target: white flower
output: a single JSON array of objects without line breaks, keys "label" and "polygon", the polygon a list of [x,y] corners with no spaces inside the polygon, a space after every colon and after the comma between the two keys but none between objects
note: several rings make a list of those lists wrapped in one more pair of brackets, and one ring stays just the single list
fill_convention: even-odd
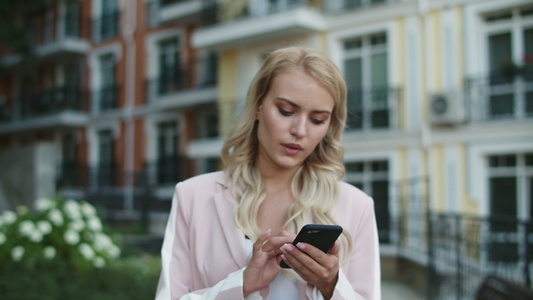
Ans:
[{"label": "white flower", "polygon": [[53,209],[48,212],[47,216],[50,221],[57,226],[59,226],[63,225],[63,218],[60,211],[57,209]]},{"label": "white flower", "polygon": [[99,257],[96,257],[93,261],[93,265],[97,268],[103,268],[105,265],[105,260],[101,257],[97,256]]},{"label": "white flower", "polygon": [[69,228],[73,230],[78,232],[82,231],[85,227],[85,225],[84,221],[80,219],[75,219],[77,220],[73,220],[69,225]]},{"label": "white flower", "polygon": [[13,260],[13,261],[17,262],[21,260],[23,258],[25,251],[24,247],[20,246],[16,246],[18,247],[14,247],[11,251],[11,256]]},{"label": "white flower", "polygon": [[72,219],[78,219],[81,217],[79,204],[74,200],[66,200],[64,207],[66,214]]},{"label": "white flower", "polygon": [[50,259],[49,260],[54,258],[56,254],[56,252],[55,248],[51,246],[48,246],[43,249],[43,253],[46,259]]},{"label": "white flower", "polygon": [[36,230],[35,226],[32,221],[28,220],[24,220],[26,221],[22,221],[19,225],[19,232],[24,236],[31,237],[31,236]]},{"label": "white flower", "polygon": [[96,235],[95,233],[94,244],[93,242],[94,248],[98,251],[104,251],[114,244],[113,243],[111,239],[105,234],[101,233],[97,233]]},{"label": "white flower", "polygon": [[96,210],[94,207],[94,206],[87,202],[81,202],[80,207],[80,208],[82,212],[86,217],[90,217],[95,216],[97,211]]},{"label": "white flower", "polygon": [[99,218],[97,217],[93,217],[89,219],[87,223],[89,229],[93,231],[101,231],[103,227],[101,222]]},{"label": "white flower", "polygon": [[70,230],[65,231],[64,236],[65,242],[70,245],[74,245],[78,243],[80,239],[80,238],[79,234],[75,231],[68,229]]},{"label": "white flower", "polygon": [[120,249],[116,246],[115,245],[111,245],[108,249],[108,253],[111,258],[115,259],[119,257],[121,253]]},{"label": "white flower", "polygon": [[91,260],[95,257],[95,253],[93,249],[88,244],[84,243],[83,243],[79,245],[78,248],[80,252],[85,259],[90,261]]},{"label": "white flower", "polygon": [[4,224],[9,225],[13,223],[17,220],[17,214],[12,211],[6,210],[3,214],[3,220]]},{"label": "white flower", "polygon": [[6,238],[5,234],[0,232],[0,245],[4,244],[6,240]]},{"label": "white flower", "polygon": [[51,200],[46,198],[39,198],[35,203],[34,205],[37,210],[38,211],[42,212],[55,207],[55,203]]},{"label": "white flower", "polygon": [[36,230],[34,231],[33,231],[29,237],[31,241],[35,243],[39,243],[41,242],[43,238],[43,234],[40,231]]},{"label": "white flower", "polygon": [[36,226],[39,231],[44,235],[45,235],[51,232],[52,230],[52,226],[49,221],[43,220],[41,220],[37,222],[37,226]]}]

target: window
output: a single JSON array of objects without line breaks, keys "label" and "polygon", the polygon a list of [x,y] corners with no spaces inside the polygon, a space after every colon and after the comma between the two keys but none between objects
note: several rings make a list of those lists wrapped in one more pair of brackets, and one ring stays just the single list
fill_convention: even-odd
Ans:
[{"label": "window", "polygon": [[182,69],[180,64],[179,43],[177,36],[163,41],[159,45],[159,74],[158,91],[160,95],[183,89],[184,85],[184,78]]},{"label": "window", "polygon": [[347,130],[365,130],[379,128],[387,128],[391,125],[390,112],[388,79],[388,69],[387,38],[385,33],[381,33],[372,35],[350,39],[344,42],[344,70],[348,91],[348,109]]},{"label": "window", "polygon": [[116,167],[114,157],[114,140],[113,131],[109,129],[98,131],[98,172],[97,170],[98,178],[98,186],[113,186],[116,182],[116,178],[115,174],[117,170]]},{"label": "window", "polygon": [[100,56],[100,75],[101,85],[100,90],[98,93],[98,101],[99,109],[102,111],[113,109],[117,107],[117,89],[115,81],[115,58],[113,54],[108,54]]},{"label": "window", "polygon": [[119,15],[118,11],[117,0],[100,0],[101,9],[101,13],[93,23],[93,32],[95,41],[100,41],[112,38],[118,35],[119,27]]},{"label": "window", "polygon": [[197,110],[196,126],[197,138],[215,138],[219,136],[219,122],[218,113],[215,107],[209,106]]},{"label": "window", "polygon": [[159,184],[163,184],[167,183],[172,184],[176,183],[180,178],[180,171],[183,167],[179,154],[179,144],[178,125],[176,121],[166,121],[157,125],[157,137],[158,153],[156,170],[157,168],[157,181]]},{"label": "window", "polygon": [[517,8],[510,11],[500,12],[486,16],[488,57],[488,66],[490,71],[489,88],[489,94],[486,101],[484,113],[487,119],[505,119],[533,117],[533,18],[532,9]]},{"label": "window", "polygon": [[80,84],[80,65],[77,63],[69,63],[64,65],[64,72],[63,76],[64,80],[64,86],[60,87],[61,91],[62,107],[66,109],[71,109],[78,110],[82,108],[82,104],[81,93],[79,92]]},{"label": "window", "polygon": [[61,141],[61,151],[62,155],[61,172],[61,180],[60,184],[63,186],[82,186],[82,171],[77,161],[77,146],[76,137],[74,133],[67,133],[62,136]]},{"label": "window", "polygon": [[389,206],[389,195],[390,191],[389,176],[389,170],[388,161],[384,160],[377,160],[375,161],[367,161],[349,162],[345,163],[346,173],[346,181],[362,190],[366,193],[372,196],[375,203],[375,211],[378,229],[379,239],[380,243],[391,243],[391,216]]},{"label": "window", "polygon": [[520,256],[518,252],[526,247],[525,242],[529,240],[529,244],[533,239],[527,239],[525,229],[517,223],[517,220],[530,220],[533,216],[533,152],[522,154],[509,154],[488,156],[489,180],[489,202],[490,226],[489,259],[492,261],[516,262]]},{"label": "window", "polygon": [[67,37],[79,37],[79,1],[68,1],[66,5],[65,11],[64,24],[64,35]]}]

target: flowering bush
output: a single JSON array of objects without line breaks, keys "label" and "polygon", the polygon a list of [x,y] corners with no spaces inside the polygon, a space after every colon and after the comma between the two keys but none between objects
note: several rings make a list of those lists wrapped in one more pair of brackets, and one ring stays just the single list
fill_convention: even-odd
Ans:
[{"label": "flowering bush", "polygon": [[102,223],[94,206],[84,201],[42,198],[37,200],[33,212],[24,206],[17,207],[17,212],[5,211],[0,215],[0,261],[7,264],[23,264],[31,266],[40,261],[49,261],[59,265],[64,265],[79,270],[94,268],[103,268],[106,263],[119,257],[121,252],[119,248],[103,230]]}]

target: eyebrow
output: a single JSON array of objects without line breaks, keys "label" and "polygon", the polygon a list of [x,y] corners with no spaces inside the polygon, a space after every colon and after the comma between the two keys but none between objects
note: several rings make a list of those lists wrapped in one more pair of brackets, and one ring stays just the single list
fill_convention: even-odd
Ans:
[{"label": "eyebrow", "polygon": [[[301,109],[300,105],[297,104],[285,98],[281,97],[276,97],[277,100],[280,100],[286,102],[292,106],[299,109],[300,107]],[[322,113],[331,114],[331,111],[325,110],[314,110],[313,113]]]}]

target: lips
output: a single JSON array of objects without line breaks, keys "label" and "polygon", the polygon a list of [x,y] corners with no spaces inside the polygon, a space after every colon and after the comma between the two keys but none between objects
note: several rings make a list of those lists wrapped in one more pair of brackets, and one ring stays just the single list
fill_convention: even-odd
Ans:
[{"label": "lips", "polygon": [[304,149],[298,144],[292,143],[288,143],[286,144],[282,144],[282,146],[285,152],[290,155],[295,155],[301,152]]}]

